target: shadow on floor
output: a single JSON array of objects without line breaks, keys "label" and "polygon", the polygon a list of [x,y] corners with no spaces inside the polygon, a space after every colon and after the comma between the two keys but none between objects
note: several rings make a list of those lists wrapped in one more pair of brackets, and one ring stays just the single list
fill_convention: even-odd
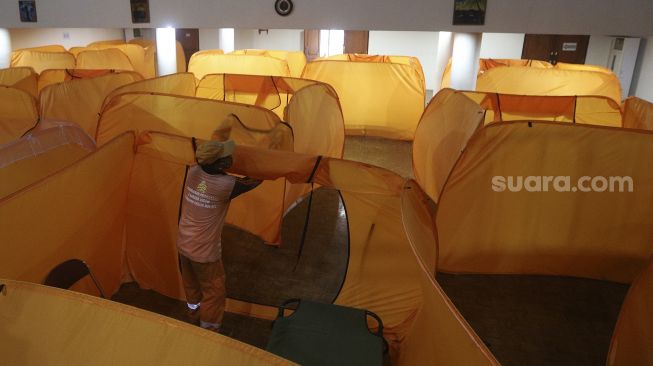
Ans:
[{"label": "shadow on floor", "polygon": [[438,273],[437,280],[455,305],[479,336],[488,346],[498,360],[505,366],[518,365],[605,365],[611,337],[621,305],[628,289],[628,285],[602,281],[566,277],[499,275],[455,275]]},{"label": "shadow on floor", "polygon": [[347,265],[349,245],[348,229],[344,208],[337,190],[325,188],[320,188],[314,191],[311,212],[301,258],[298,254],[308,206],[308,199],[304,199],[285,216],[282,228],[282,245],[278,247],[266,245],[257,237],[234,227],[225,227],[223,234],[223,254],[227,279],[227,292],[229,297],[255,303],[277,306],[289,298],[300,298],[331,303],[339,291],[343,281]]}]

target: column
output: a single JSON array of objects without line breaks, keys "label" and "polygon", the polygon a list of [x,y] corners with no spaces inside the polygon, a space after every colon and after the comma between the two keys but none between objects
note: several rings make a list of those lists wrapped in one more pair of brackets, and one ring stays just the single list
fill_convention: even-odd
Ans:
[{"label": "column", "polygon": [[0,69],[10,67],[11,55],[12,48],[11,45],[11,41],[8,29],[4,28],[0,28]]},{"label": "column", "polygon": [[479,65],[480,49],[482,37],[482,33],[453,33],[453,40],[452,62],[451,75],[451,87],[460,90],[475,90],[476,86],[476,82]]},{"label": "column", "polygon": [[168,27],[166,28],[157,28],[156,31],[157,57],[157,67],[158,75],[161,76],[177,73],[176,41],[176,35],[175,28]]},{"label": "column", "polygon": [[442,79],[447,65],[452,56],[453,45],[452,32],[446,32],[440,31],[438,37],[438,47],[436,59],[435,70],[435,84],[436,86],[434,92],[435,94],[439,90],[442,83]]},{"label": "column", "polygon": [[223,50],[225,54],[228,53],[233,52],[235,48],[235,39],[234,28],[219,28],[219,47]]}]

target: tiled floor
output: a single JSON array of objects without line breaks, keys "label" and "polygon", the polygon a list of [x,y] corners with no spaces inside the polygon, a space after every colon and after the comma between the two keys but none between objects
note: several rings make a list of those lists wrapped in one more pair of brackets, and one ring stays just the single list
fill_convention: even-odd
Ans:
[{"label": "tiled floor", "polygon": [[[503,365],[604,365],[611,335],[621,303],[627,290],[626,285],[597,281],[568,278],[535,276],[491,276],[438,274],[438,280],[459,310]],[[232,227],[225,228],[223,239],[225,267],[227,272],[227,293],[231,297],[264,304],[277,305],[287,298],[300,297],[330,302],[339,290],[346,269],[348,236],[346,222],[337,190],[321,188],[315,194],[303,253],[298,262],[299,244],[306,214],[307,201],[298,204],[285,218],[282,232],[283,245],[278,248],[267,246],[254,236]],[[405,177],[412,177],[411,143],[364,137],[349,137],[346,143],[345,158],[371,163],[394,171]],[[185,321],[185,304],[150,291],[139,290],[136,284],[125,284],[113,299]],[[227,313],[223,324],[227,335],[259,347],[264,347],[270,334],[270,322]]]}]

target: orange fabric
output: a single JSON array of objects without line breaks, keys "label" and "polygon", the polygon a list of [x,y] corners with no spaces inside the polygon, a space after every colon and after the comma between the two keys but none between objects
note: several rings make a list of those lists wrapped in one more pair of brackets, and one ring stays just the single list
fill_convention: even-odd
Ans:
[{"label": "orange fabric", "polygon": [[195,83],[195,77],[190,73],[179,73],[138,81],[123,86],[116,89],[109,94],[105,100],[105,104],[110,102],[113,97],[120,94],[135,92],[149,92],[194,97],[196,88]]},{"label": "orange fabric", "polygon": [[[653,163],[649,159],[653,154],[653,133],[566,123],[521,121],[490,124],[478,130],[468,143],[463,155],[453,169],[440,197],[436,219],[439,237],[440,270],[461,273],[532,274],[574,276],[630,283],[653,253],[653,229],[648,223],[653,216],[653,209],[649,203],[653,198],[653,170],[646,168]],[[614,183],[614,192],[605,191],[583,192],[590,183],[577,181],[584,177],[631,177],[632,183]],[[520,191],[518,177],[569,177],[569,185],[559,181],[560,192],[552,182],[546,191],[544,178],[539,182],[523,183]],[[492,189],[500,186],[494,177],[505,177],[504,190]],[[626,191],[618,192],[620,185]]]},{"label": "orange fabric", "polygon": [[425,80],[422,66],[418,58],[409,56],[397,56],[379,55],[357,54],[341,54],[327,57],[318,58],[317,60],[337,60],[355,62],[387,63],[393,63],[406,65],[411,67],[419,74],[422,85],[425,89]]},{"label": "orange fabric", "polygon": [[0,147],[0,197],[4,197],[17,191],[55,172],[87,155],[95,150],[95,144],[81,129],[75,126],[59,126],[52,128],[30,132],[27,136],[13,142]]},{"label": "orange fabric", "polygon": [[16,140],[29,130],[35,126],[39,119],[36,100],[26,92],[16,88],[4,86],[0,86],[0,145]]},{"label": "orange fabric", "polygon": [[[46,363],[60,365],[157,365],[166,366],[188,364],[199,366],[226,364],[237,366],[284,365],[294,365],[291,362],[257,348],[232,339],[171,318],[115,302],[73,292],[17,281],[0,279],[0,284],[7,285],[0,304],[0,318],[12,320],[3,324],[3,331],[12,336],[3,337],[0,347],[4,363],[11,365]],[[43,328],[37,332],[34,328]]]},{"label": "orange fabric", "polygon": [[196,94],[198,97],[249,104],[259,106],[271,110],[281,110],[281,115],[277,113],[281,118],[285,105],[285,97],[281,98],[280,91],[276,85],[274,78],[270,77],[254,75],[220,74],[210,74],[204,76],[198,83]]},{"label": "orange fabric", "polygon": [[[238,145],[255,146],[266,149],[292,151],[293,143],[292,131],[271,112],[264,109],[241,104],[216,101],[212,100],[146,93],[129,93],[114,97],[105,107],[100,120],[96,139],[99,145],[125,131],[134,130],[138,132],[155,131],[203,139],[210,139],[217,123],[233,112],[243,122],[232,126],[231,137]],[[276,244],[280,242],[280,223],[283,216],[285,181],[281,179],[264,183],[254,191],[232,203],[227,219],[228,223],[234,224],[259,236],[268,243]],[[187,118],[192,115],[192,119]]]},{"label": "orange fabric", "polygon": [[342,157],[345,137],[344,122],[342,113],[337,95],[334,90],[327,85],[322,83],[303,87],[294,93],[286,109],[286,116],[285,120],[289,123],[293,130],[295,152],[320,155],[338,158]]},{"label": "orange fabric", "polygon": [[484,111],[475,103],[462,93],[449,89],[443,89],[431,100],[424,113],[417,128],[413,143],[412,154],[413,171],[417,181],[431,199],[437,202],[447,178],[472,135],[483,123]]},{"label": "orange fabric", "polygon": [[[479,77],[489,70],[494,68],[503,67],[525,67],[537,69],[552,69],[563,70],[584,71],[599,72],[605,74],[614,81],[614,73],[610,70],[603,67],[591,65],[560,63],[553,65],[549,62],[537,60],[509,59],[480,59],[479,64],[478,77]],[[451,85],[451,61],[450,59],[444,71],[441,84],[441,88],[449,88]],[[620,98],[614,100],[618,102]],[[576,95],[572,93],[571,95]]]},{"label": "orange fabric", "polygon": [[290,76],[298,78],[301,77],[307,62],[304,52],[300,51],[288,51],[270,50],[248,49],[243,50],[236,50],[230,53],[233,54],[239,54],[262,55],[274,57],[286,61],[288,65],[290,73]]},{"label": "orange fabric", "polygon": [[110,40],[98,41],[92,42],[87,45],[87,47],[108,46],[113,45],[121,45],[125,43],[123,39],[118,39],[116,40]]},{"label": "orange fabric", "polygon": [[399,345],[399,358],[394,363],[398,365],[414,365],[418,364],[441,365],[499,365],[497,361],[455,307],[435,280],[437,253],[436,235],[430,213],[427,208],[428,198],[414,181],[408,181],[401,194],[401,207],[403,227],[415,256],[415,264],[420,270],[419,282],[422,293],[422,303],[416,314],[411,318],[408,333]]},{"label": "orange fabric", "polygon": [[517,66],[513,67],[497,67],[488,70],[478,77],[476,91],[505,94],[528,95],[571,96],[577,95],[582,96],[602,96],[612,99],[615,103],[619,104],[621,100],[621,90],[620,83],[615,75],[602,72],[573,70],[554,68],[540,68]]},{"label": "orange fabric", "polygon": [[[117,253],[121,253],[123,239],[132,277],[144,288],[151,288],[165,295],[180,298],[183,292],[175,243],[180,200],[187,165],[193,165],[193,150],[190,138],[151,132],[140,135],[134,151],[132,134],[119,137],[83,159],[39,183],[12,196],[11,206],[6,199],[0,201],[0,214],[11,219],[0,224],[0,240],[13,243],[19,237],[10,258],[0,257],[0,274],[37,281],[50,266],[49,261],[55,262],[73,253],[88,261],[110,294],[115,290],[121,267]],[[308,181],[314,170],[313,182],[340,190],[346,207],[350,234],[350,251],[345,280],[335,302],[342,305],[366,308],[378,314],[386,325],[384,335],[390,342],[393,356],[402,366],[420,359],[424,362],[465,361],[469,364],[492,364],[492,359],[437,286],[424,284],[425,278],[411,249],[411,243],[421,248],[420,258],[428,258],[429,270],[434,270],[436,250],[433,227],[430,222],[425,198],[414,184],[389,171],[361,163],[324,157],[317,166],[318,156],[254,148],[240,145],[235,151],[233,173],[300,184]],[[264,313],[270,308],[229,301],[227,305],[242,313]],[[25,237],[24,225],[32,219],[40,220],[42,230],[33,230]],[[20,210],[27,205],[33,205],[43,203],[41,210]],[[28,257],[28,253],[44,253],[48,262],[37,256]],[[23,274],[18,268],[33,268],[35,273]],[[62,217],[49,224],[46,217]],[[77,194],[76,199],[69,202],[70,192]],[[110,192],[98,200],[97,192]],[[156,327],[157,333],[172,334]],[[39,250],[33,250],[33,245],[39,245]]]},{"label": "orange fabric", "polygon": [[131,71],[120,71],[103,69],[99,70],[73,69],[66,69],[64,70],[56,69],[45,70],[39,75],[38,86],[39,93],[49,85],[55,84],[76,79],[88,79],[106,75],[109,74],[131,74],[135,81],[143,78],[138,73]]},{"label": "orange fabric", "polygon": [[463,92],[467,96],[479,104],[486,112],[485,123],[504,121],[534,119],[600,125],[616,127],[621,127],[622,123],[621,108],[617,103],[607,97],[589,96],[541,96],[517,95],[476,92]]},{"label": "orange fabric", "polygon": [[274,77],[255,75],[221,74],[210,74],[204,76],[199,82],[197,87],[196,96],[204,98],[237,102],[259,106],[273,111],[280,118],[284,118],[284,112],[290,99],[294,93],[304,87],[319,83],[315,81],[284,77]]},{"label": "orange fabric", "polygon": [[31,67],[13,67],[6,69],[0,69],[0,85],[9,86],[22,90],[28,93],[33,97],[38,98],[38,74],[35,73]]},{"label": "orange fabric", "polygon": [[[367,308],[379,314],[385,321],[388,337],[400,340],[410,324],[407,320],[419,305],[421,291],[418,282],[418,272],[401,226],[400,194],[404,180],[392,172],[360,163],[324,158],[315,173],[314,183],[341,189],[349,220],[351,249],[347,277],[336,302],[343,305]],[[130,215],[128,229],[128,255],[134,278],[145,287],[150,287],[169,296],[180,297],[181,285],[176,272],[176,252],[174,243],[180,195],[186,164],[192,164],[192,148],[189,139],[154,133],[142,137],[138,149],[130,194]],[[261,179],[278,179],[285,176],[292,183],[306,182],[315,165],[316,157],[280,151],[267,151],[238,145],[234,155],[233,172]],[[380,281],[378,276],[388,265],[389,252],[392,259],[393,273]],[[143,215],[146,208],[166,215]],[[158,227],[156,232],[142,232],[141,227]],[[387,301],[392,299],[401,297],[402,301]],[[160,174],[166,178],[157,178]]]},{"label": "orange fabric", "polygon": [[21,50],[12,52],[11,67],[31,67],[36,73],[40,73],[44,70],[51,69],[70,69],[75,68],[76,63],[75,56],[65,51],[49,52],[34,50]]},{"label": "orange fabric", "polygon": [[100,111],[106,97],[115,89],[141,79],[139,74],[132,72],[110,73],[102,76],[86,79],[76,79],[66,82],[51,85],[42,90],[40,101],[40,114],[42,119],[72,122],[78,124],[89,136],[95,136]]},{"label": "orange fabric", "polygon": [[264,109],[242,104],[156,93],[132,92],[115,96],[105,105],[99,124],[96,139],[100,145],[124,131],[135,130],[140,133],[149,130],[196,137],[209,140],[218,123],[226,118],[230,113],[237,115],[242,123],[232,127],[232,136],[237,143],[254,145],[271,148],[280,148],[286,150],[292,150],[292,135],[290,130],[282,124],[276,115]]},{"label": "orange fabric", "polygon": [[50,52],[66,52],[66,48],[61,45],[46,45],[42,46],[38,46],[36,47],[25,48],[14,50],[16,53],[24,51],[29,51]]},{"label": "orange fabric", "polygon": [[421,67],[404,63],[366,62],[348,61],[330,58],[332,59],[317,59],[307,64],[303,77],[309,79],[317,80],[330,85],[334,88],[341,102],[347,134],[368,135],[405,140],[412,140],[419,119],[424,110],[425,91]]},{"label": "orange fabric", "polygon": [[205,75],[218,73],[231,74],[266,75],[267,76],[291,76],[287,61],[273,57],[262,55],[240,54],[225,54],[220,50],[208,50],[198,52],[192,55],[188,67],[188,71],[193,73],[197,79],[202,79]]},{"label": "orange fabric", "polygon": [[558,62],[554,67],[560,69],[574,70],[587,71],[601,72],[610,75],[615,75],[611,70],[600,66],[594,65],[578,64],[574,64]]},{"label": "orange fabric", "polygon": [[650,311],[653,306],[653,261],[650,261],[647,267],[643,270],[632,284],[622,306],[612,338],[607,362],[607,366],[648,365],[653,364],[653,349],[651,345],[653,341],[653,316]]},{"label": "orange fabric", "polygon": [[117,70],[136,71],[135,67],[125,53],[120,50],[113,48],[108,48],[104,49],[89,49],[79,52],[76,59],[76,69],[102,69]]},{"label": "orange fabric", "polygon": [[[41,283],[52,268],[67,259],[76,258],[83,260],[93,269],[106,294],[110,296],[117,291],[121,275],[127,191],[129,184],[134,152],[132,147],[134,142],[133,134],[129,133],[117,138],[103,148],[43,179],[0,199],[0,238],[6,252],[12,254],[0,256],[0,277]],[[35,222],[39,223],[37,230],[34,226]]]},{"label": "orange fabric", "polygon": [[625,100],[624,107],[623,127],[629,128],[649,130],[653,130],[653,103],[635,97],[631,97]]},{"label": "orange fabric", "polygon": [[[113,44],[101,44],[89,45],[89,48],[102,50],[107,49],[116,49],[121,51],[127,56],[135,71],[141,74],[146,79],[152,78],[156,76],[155,59],[149,59],[149,57],[154,56],[148,54],[143,46],[136,44]],[[112,67],[112,69],[117,69],[117,67]]]}]

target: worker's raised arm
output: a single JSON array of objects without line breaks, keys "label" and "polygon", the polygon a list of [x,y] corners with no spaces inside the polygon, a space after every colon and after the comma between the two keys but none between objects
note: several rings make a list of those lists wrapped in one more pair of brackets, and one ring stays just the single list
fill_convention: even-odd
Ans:
[{"label": "worker's raised arm", "polygon": [[232,199],[255,188],[263,182],[263,181],[247,177],[242,178],[237,178],[234,187],[230,196],[230,199]]}]

